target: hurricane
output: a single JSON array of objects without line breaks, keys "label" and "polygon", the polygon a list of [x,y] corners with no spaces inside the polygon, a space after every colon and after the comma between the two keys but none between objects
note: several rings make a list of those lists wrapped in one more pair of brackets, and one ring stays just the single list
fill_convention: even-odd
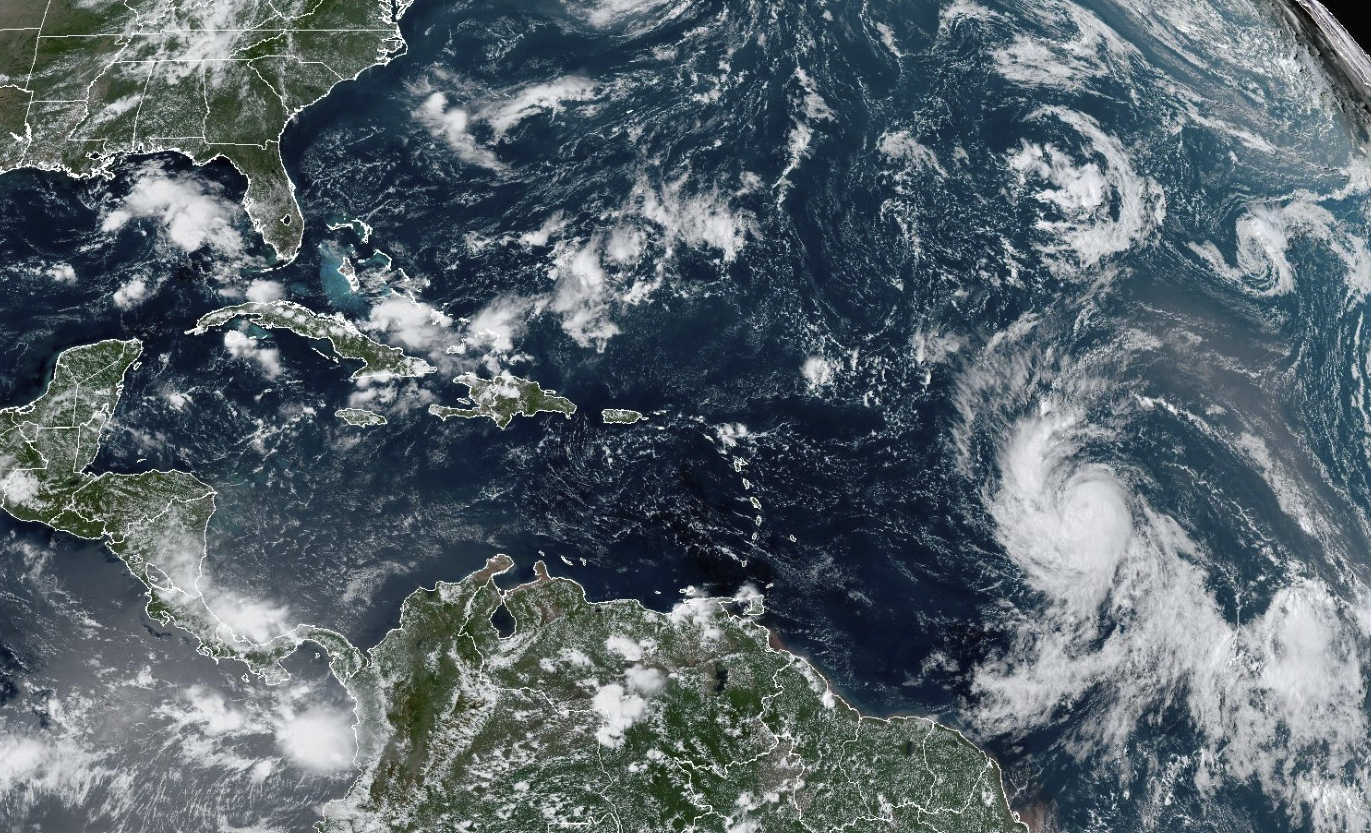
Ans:
[{"label": "hurricane", "polygon": [[[26,167],[0,178],[0,408],[24,404],[42,392],[57,351],[98,338],[141,338],[145,352],[103,434],[97,471],[191,470],[215,492],[204,563],[178,562],[177,582],[196,588],[225,629],[265,642],[304,622],[326,627],[369,649],[399,624],[404,597],[509,554],[524,581],[539,560],[598,600],[634,598],[664,613],[686,599],[760,593],[774,641],[810,659],[838,693],[868,714],[929,716],[961,732],[1000,764],[1011,805],[1034,831],[1371,831],[1371,174],[1366,117],[1341,64],[1276,0],[868,0],[862,3],[694,0],[415,1],[400,20],[406,51],[342,84],[288,122],[280,147],[306,225],[298,255],[279,258],[243,206],[251,182],[223,160],[198,165],[175,153],[132,155],[95,180]],[[357,777],[354,707],[319,653],[294,656],[291,683],[266,687],[143,613],[143,588],[98,545],[6,516],[0,534],[0,812],[38,830],[92,829],[304,831]],[[199,317],[230,303],[298,302],[427,363],[434,373],[353,378],[322,341],[255,324],[196,334]],[[559,398],[558,410],[469,420],[461,380],[477,377]],[[651,699],[614,683],[604,738],[620,745]],[[35,486],[14,474],[0,488],[17,501]],[[344,407],[373,414],[365,426],[333,418]]]}]

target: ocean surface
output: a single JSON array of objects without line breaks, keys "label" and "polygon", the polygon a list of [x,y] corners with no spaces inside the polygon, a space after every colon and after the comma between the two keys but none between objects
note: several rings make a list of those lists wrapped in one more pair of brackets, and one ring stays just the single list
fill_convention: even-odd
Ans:
[{"label": "ocean surface", "polygon": [[[57,350],[107,337],[140,337],[147,348],[106,436],[96,470],[187,469],[218,490],[206,568],[223,609],[263,630],[308,621],[375,645],[414,588],[464,576],[498,551],[580,581],[594,599],[634,597],[665,610],[687,585],[727,594],[750,582],[765,593],[768,624],[865,712],[927,714],[963,731],[1003,763],[1014,804],[1038,830],[1371,831],[1371,731],[1368,698],[1371,598],[1367,311],[1371,178],[1359,116],[1299,35],[1270,6],[1245,0],[837,3],[596,0],[417,3],[403,19],[408,54],[339,87],[288,127],[282,146],[308,225],[299,259],[277,268],[240,210],[246,181],[222,162],[198,169],[171,155],[128,160],[109,183],[20,170],[0,184],[0,405],[24,403],[41,392]],[[185,637],[145,618],[139,585],[100,547],[0,518],[0,750],[0,816],[21,830],[304,831],[351,779],[348,703],[318,656],[297,656],[292,683],[272,689],[197,655]],[[364,386],[316,345],[282,332],[186,334],[200,315],[228,303],[273,296],[344,314],[442,370],[418,381]],[[504,370],[539,381],[579,405],[575,417],[439,422],[425,408],[462,397],[456,374]],[[350,405],[384,412],[388,426],[354,429],[332,415]],[[612,406],[649,415],[635,426],[602,425],[598,411]]]}]

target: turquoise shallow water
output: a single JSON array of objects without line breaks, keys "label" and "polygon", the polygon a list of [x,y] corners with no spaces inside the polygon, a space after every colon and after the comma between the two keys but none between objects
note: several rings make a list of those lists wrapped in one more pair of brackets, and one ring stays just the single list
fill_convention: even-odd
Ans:
[{"label": "turquoise shallow water", "polygon": [[[1002,759],[1017,806],[1047,829],[1360,830],[1371,827],[1367,677],[1367,411],[1368,171],[1355,127],[1292,33],[1253,3],[748,3],[418,3],[404,22],[411,51],[303,113],[283,139],[309,227],[301,260],[268,274],[240,213],[243,180],[222,166],[132,162],[112,184],[20,172],[0,179],[2,401],[34,396],[55,349],[101,337],[137,335],[148,343],[98,465],[115,469],[188,468],[219,490],[208,564],[218,584],[374,644],[414,586],[459,577],[502,550],[527,569],[541,556],[603,598],[628,595],[668,606],[684,585],[765,588],[771,625],[868,711],[936,714]],[[308,807],[340,793],[349,773],[308,773],[272,736],[280,704],[140,622],[133,582],[74,542],[5,520],[3,733],[60,746],[74,775],[0,800],[0,811],[42,830],[123,829],[155,807],[147,829],[307,828]],[[345,314],[444,368],[416,385],[361,390],[309,344],[272,332],[253,353],[230,353],[220,336],[184,337],[196,316],[253,288]],[[455,404],[457,372],[500,368],[536,379],[579,404],[577,418],[439,423],[422,412],[428,401]],[[108,233],[102,221],[149,177],[196,190],[246,242],[241,250],[176,248],[165,211]],[[197,717],[211,690],[259,721],[224,735]],[[387,428],[358,434],[329,416],[351,402],[386,412]],[[651,419],[630,429],[598,423],[603,407],[636,408]],[[100,650],[68,623],[88,619],[103,636]],[[319,680],[308,702],[334,704],[338,693]],[[324,222],[361,217],[372,236]],[[357,267],[356,293],[338,271],[347,255]]]}]

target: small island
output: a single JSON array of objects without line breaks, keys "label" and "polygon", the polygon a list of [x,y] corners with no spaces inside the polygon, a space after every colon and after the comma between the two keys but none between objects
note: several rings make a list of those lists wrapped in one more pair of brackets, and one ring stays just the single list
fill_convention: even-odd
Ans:
[{"label": "small island", "polygon": [[400,625],[365,653],[331,629],[303,623],[263,643],[234,632],[215,616],[202,592],[206,537],[216,492],[187,472],[90,473],[128,371],[143,353],[140,342],[111,340],[63,351],[45,392],[27,404],[0,409],[0,505],[11,516],[106,544],[147,590],[149,616],[189,631],[209,658],[240,660],[270,683],[287,679],[279,662],[308,641],[328,653],[330,669],[355,700],[359,775],[344,798],[327,806],[319,829],[333,833],[476,830],[504,833],[549,830],[763,830],[773,833],[924,831],[928,833],[1027,833],[1008,805],[997,764],[957,732],[928,719],[866,717],[845,702],[807,661],[778,647],[758,620],[763,604],[755,592],[722,599],[689,594],[668,612],[656,612],[631,599],[591,603],[577,582],[553,577],[537,562],[533,580],[505,591],[496,582],[514,563],[502,554],[463,580],[413,592],[403,604]]},{"label": "small island", "polygon": [[337,356],[363,362],[363,367],[354,372],[351,378],[409,378],[423,376],[437,369],[422,359],[408,355],[398,348],[382,344],[360,332],[354,324],[338,314],[321,314],[294,302],[277,300],[270,302],[250,302],[219,309],[202,316],[188,334],[203,334],[212,328],[228,325],[235,320],[242,320],[266,329],[284,329],[307,338],[329,341]]},{"label": "small island", "polygon": [[334,415],[352,426],[365,427],[386,425],[388,421],[383,415],[369,410],[357,408],[344,408],[335,411]]},{"label": "small island", "polygon": [[633,410],[610,408],[601,411],[602,422],[606,424],[619,424],[628,425],[636,423],[645,418],[642,413]]},{"label": "small island", "polygon": [[490,417],[502,430],[507,427],[515,415],[531,417],[540,412],[561,413],[568,418],[576,412],[577,406],[568,399],[555,395],[555,391],[542,389],[539,383],[511,375],[506,371],[490,379],[481,379],[471,372],[458,377],[455,382],[468,387],[470,407],[457,407],[430,405],[429,413],[442,419]]}]

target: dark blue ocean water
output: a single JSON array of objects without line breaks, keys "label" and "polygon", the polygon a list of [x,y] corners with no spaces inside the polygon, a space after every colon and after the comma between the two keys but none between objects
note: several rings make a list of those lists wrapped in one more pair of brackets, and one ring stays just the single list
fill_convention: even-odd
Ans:
[{"label": "dark blue ocean water", "polygon": [[[111,183],[21,171],[0,178],[0,403],[23,403],[41,391],[56,350],[110,336],[143,338],[147,355],[130,379],[96,468],[191,470],[219,491],[207,562],[214,581],[374,645],[414,587],[463,576],[498,551],[514,555],[523,576],[540,557],[600,598],[631,596],[666,609],[688,584],[727,594],[750,582],[765,589],[769,624],[863,710],[928,714],[965,731],[1004,764],[1015,804],[1044,829],[1350,830],[1367,828],[1365,554],[1368,537],[1362,321],[1367,286],[1365,164],[1342,114],[1274,19],[1240,1],[1120,7],[1109,4],[583,2],[417,3],[403,21],[408,54],[339,87],[288,127],[282,145],[308,225],[297,261],[269,270],[265,250],[181,252],[153,216],[108,233],[100,225],[148,175],[192,181],[232,206],[246,182],[223,163],[196,169],[171,156],[129,161]],[[83,781],[0,807],[44,830],[67,830],[116,786],[133,798],[87,828],[174,830],[258,822],[298,831],[348,779],[295,770],[260,736],[242,754],[277,761],[277,774],[248,789],[249,769],[143,760],[150,736],[185,744],[185,726],[138,717],[200,685],[255,703],[252,687],[143,620],[136,584],[94,547],[5,519],[0,645],[0,716],[6,733],[39,732],[49,691],[78,715],[50,731],[82,747]],[[184,336],[196,319],[265,277],[311,308],[365,320],[374,306],[405,292],[451,319],[436,338],[458,343],[464,323],[503,303],[519,310],[514,348],[491,359],[577,402],[575,418],[438,422],[422,409],[465,392],[447,379],[487,355],[442,358],[444,373],[398,389],[387,427],[360,432],[331,417],[358,390],[344,369],[291,335],[260,333],[284,369],[273,379],[226,352],[221,334]],[[88,703],[146,664],[159,682],[116,709]],[[628,428],[599,423],[603,407],[636,408],[651,419]],[[151,287],[143,302],[120,309],[112,295],[134,278]],[[376,254],[355,293],[339,269]],[[324,227],[336,217],[364,219],[372,235]],[[69,624],[77,615],[97,623],[102,642]],[[159,796],[154,820],[138,815],[144,793]],[[70,284],[46,276],[60,262],[77,274]]]}]

